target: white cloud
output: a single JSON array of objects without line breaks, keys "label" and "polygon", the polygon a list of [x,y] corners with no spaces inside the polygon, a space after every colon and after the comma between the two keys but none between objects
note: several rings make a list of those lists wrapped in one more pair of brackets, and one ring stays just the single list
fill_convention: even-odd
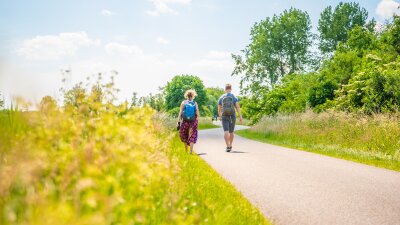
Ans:
[{"label": "white cloud", "polygon": [[114,35],[113,38],[114,41],[119,41],[117,42],[125,41],[129,38],[128,37],[127,35]]},{"label": "white cloud", "polygon": [[105,47],[104,46],[106,53],[110,54],[111,55],[136,55],[141,54],[144,52],[138,46],[134,45],[124,45],[116,42],[113,42],[106,44]]},{"label": "white cloud", "polygon": [[207,58],[214,59],[224,59],[231,58],[231,53],[229,52],[223,51],[219,51],[211,50],[213,51],[209,51],[207,55]]},{"label": "white cloud", "polygon": [[66,56],[72,56],[82,47],[97,46],[101,44],[100,40],[91,39],[85,32],[77,32],[73,33],[61,33],[58,35],[54,35],[36,36],[35,38],[29,39],[24,41],[22,46],[17,50],[17,54],[31,60],[54,60],[59,59]]},{"label": "white cloud", "polygon": [[206,59],[200,59],[202,60],[195,61],[192,63],[191,64],[192,67],[197,68],[211,69],[216,70],[214,69],[221,71],[229,71],[230,74],[233,71],[234,65],[232,61],[233,60],[224,60]]},{"label": "white cloud", "polygon": [[115,13],[110,11],[106,9],[103,9],[101,12],[102,15],[105,16],[111,16],[115,15]]},{"label": "white cloud", "polygon": [[178,12],[170,7],[171,4],[179,5],[177,4],[184,5],[189,5],[191,2],[191,0],[149,0],[153,3],[154,7],[154,10],[152,10],[146,11],[147,14],[153,16],[158,16],[161,14],[170,14],[177,15],[178,13]]},{"label": "white cloud", "polygon": [[165,38],[160,36],[160,38],[159,36],[156,40],[157,43],[165,45],[167,45],[171,42],[169,40]]},{"label": "white cloud", "polygon": [[386,19],[387,19],[393,16],[393,14],[399,14],[399,8],[400,4],[396,1],[392,0],[381,0],[376,9],[376,12],[381,18]]},{"label": "white cloud", "polygon": [[194,69],[192,70],[200,71],[205,74],[221,74],[222,76],[227,75],[229,76],[232,72],[234,68],[234,63],[229,52],[221,51],[209,51],[207,55],[201,59],[199,60],[194,61],[190,64],[190,68]]}]

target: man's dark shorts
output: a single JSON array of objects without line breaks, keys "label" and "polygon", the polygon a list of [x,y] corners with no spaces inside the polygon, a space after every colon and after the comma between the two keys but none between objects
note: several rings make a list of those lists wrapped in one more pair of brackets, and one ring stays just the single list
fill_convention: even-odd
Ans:
[{"label": "man's dark shorts", "polygon": [[233,133],[234,131],[235,126],[236,118],[235,116],[222,116],[222,125],[224,132],[228,132],[227,131],[230,133]]}]

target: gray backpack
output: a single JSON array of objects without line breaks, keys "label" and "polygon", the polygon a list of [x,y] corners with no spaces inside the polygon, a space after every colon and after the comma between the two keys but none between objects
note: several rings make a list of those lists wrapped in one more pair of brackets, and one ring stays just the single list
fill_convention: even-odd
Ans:
[{"label": "gray backpack", "polygon": [[233,116],[235,112],[234,105],[233,97],[227,95],[222,98],[222,115],[225,116]]}]

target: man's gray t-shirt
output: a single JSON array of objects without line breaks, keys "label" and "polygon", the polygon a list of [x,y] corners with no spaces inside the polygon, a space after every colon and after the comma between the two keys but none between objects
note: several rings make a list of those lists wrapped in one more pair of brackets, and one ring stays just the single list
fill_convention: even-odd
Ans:
[{"label": "man's gray t-shirt", "polygon": [[[232,97],[234,105],[236,106],[237,101],[238,103],[238,98],[236,98],[236,96],[234,94],[230,93],[226,93],[224,94],[219,98],[218,105],[222,106],[222,100],[225,96],[229,96]],[[233,117],[236,117],[236,111],[234,111],[234,113]]]}]

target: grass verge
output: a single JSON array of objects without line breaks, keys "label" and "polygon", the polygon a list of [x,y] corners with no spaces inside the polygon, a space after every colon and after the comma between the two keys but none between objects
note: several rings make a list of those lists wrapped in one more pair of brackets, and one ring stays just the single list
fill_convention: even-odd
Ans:
[{"label": "grass verge", "polygon": [[270,224],[263,216],[258,209],[251,205],[248,200],[244,198],[242,194],[235,189],[235,187],[223,178],[204,161],[200,157],[186,153],[181,142],[176,136],[172,143],[173,146],[170,155],[171,161],[176,162],[181,169],[178,181],[183,191],[181,195],[181,201],[191,202],[186,210],[192,214],[198,215],[199,223],[210,224]]},{"label": "grass verge", "polygon": [[212,118],[202,117],[199,119],[198,128],[199,130],[210,129],[215,128],[217,128],[220,127],[214,124],[213,123],[211,119]]},{"label": "grass verge", "polygon": [[88,100],[88,104],[97,111],[85,111],[89,108],[81,106],[62,110],[57,108],[31,113],[22,113],[18,111],[0,112],[0,131],[7,131],[8,145],[0,145],[0,224],[61,224],[210,224],[269,224],[262,214],[245,199],[231,184],[226,181],[196,155],[190,155],[185,152],[176,134],[172,132],[173,124],[169,127],[160,121],[162,116],[155,115],[153,110],[146,108],[135,108],[128,110],[123,106],[103,105]]},{"label": "grass verge", "polygon": [[307,112],[308,113],[288,116],[278,116],[265,118],[251,129],[238,131],[237,134],[247,138],[273,144],[297,149],[330,156],[397,171],[400,171],[400,138],[400,129],[398,117],[386,115],[365,116],[336,113],[326,113],[318,114]]}]

